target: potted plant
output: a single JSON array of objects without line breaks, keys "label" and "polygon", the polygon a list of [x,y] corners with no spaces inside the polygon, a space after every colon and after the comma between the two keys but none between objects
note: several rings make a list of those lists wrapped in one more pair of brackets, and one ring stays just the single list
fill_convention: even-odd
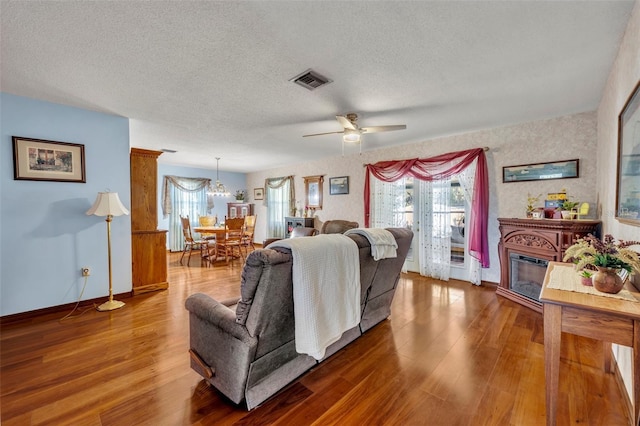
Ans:
[{"label": "potted plant", "polygon": [[579,274],[581,278],[581,283],[586,286],[593,286],[592,277],[593,273],[594,272],[587,269],[583,269]]},{"label": "potted plant", "polygon": [[574,217],[577,213],[577,212],[572,211],[578,206],[579,202],[575,201],[570,201],[569,199],[565,199],[562,204],[561,206],[561,210],[562,218],[565,219],[570,219]]},{"label": "potted plant", "polygon": [[542,194],[538,194],[537,196],[533,196],[529,193],[528,192],[527,197],[526,214],[527,218],[531,218],[533,217],[533,213],[536,209],[535,205],[539,200]]},{"label": "potted plant", "polygon": [[622,289],[624,282],[618,273],[623,269],[632,274],[640,270],[640,258],[637,252],[628,247],[640,244],[640,241],[631,241],[615,240],[612,235],[606,234],[602,240],[590,234],[584,238],[578,240],[566,250],[563,261],[574,261],[577,270],[581,270],[592,264],[597,270],[592,277],[594,287],[600,291],[610,293],[617,293]]}]

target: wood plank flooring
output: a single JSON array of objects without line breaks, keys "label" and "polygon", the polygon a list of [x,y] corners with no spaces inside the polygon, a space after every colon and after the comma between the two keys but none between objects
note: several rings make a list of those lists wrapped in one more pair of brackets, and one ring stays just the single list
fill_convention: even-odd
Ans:
[{"label": "wood plank flooring", "polygon": [[[1,327],[1,421],[3,425],[436,425],[545,425],[545,413],[542,315],[495,295],[494,286],[479,287],[453,280],[447,283],[403,273],[393,304],[392,316],[251,412],[234,405],[204,383],[189,367],[188,346],[188,315],[183,303],[191,293],[204,292],[219,300],[239,295],[240,262],[206,268],[195,255],[189,267],[178,264],[179,254],[169,254],[169,290],[124,299],[126,307],[106,314],[89,308],[83,315],[60,322],[65,313],[49,314]],[[602,348],[597,341],[565,335],[562,348],[558,424],[624,425],[628,423],[621,395],[613,375],[602,372]],[[100,285],[94,278],[88,285]]]}]

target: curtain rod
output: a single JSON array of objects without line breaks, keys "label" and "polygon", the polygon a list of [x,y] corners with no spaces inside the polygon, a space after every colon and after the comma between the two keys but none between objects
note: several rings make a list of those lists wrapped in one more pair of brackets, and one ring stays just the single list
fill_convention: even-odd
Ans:
[{"label": "curtain rod", "polygon": [[[482,150],[486,152],[490,150],[490,148],[485,146],[486,147],[481,148],[484,149]],[[365,167],[366,167],[368,163],[363,163],[362,166]]]}]

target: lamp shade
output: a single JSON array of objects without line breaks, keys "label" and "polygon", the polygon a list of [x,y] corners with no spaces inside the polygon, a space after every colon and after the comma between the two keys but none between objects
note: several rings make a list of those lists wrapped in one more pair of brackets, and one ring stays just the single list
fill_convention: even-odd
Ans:
[{"label": "lamp shade", "polygon": [[121,202],[116,192],[99,192],[97,197],[93,205],[86,213],[87,215],[106,216],[113,216],[128,215],[129,211]]}]

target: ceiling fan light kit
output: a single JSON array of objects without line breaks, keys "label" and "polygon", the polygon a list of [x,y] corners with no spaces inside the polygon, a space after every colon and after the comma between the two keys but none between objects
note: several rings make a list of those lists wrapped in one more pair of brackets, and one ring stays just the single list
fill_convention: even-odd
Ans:
[{"label": "ceiling fan light kit", "polygon": [[357,143],[361,142],[361,134],[358,130],[345,129],[343,136],[343,141],[349,143]]},{"label": "ceiling fan light kit", "polygon": [[367,133],[373,133],[407,129],[405,125],[398,125],[376,126],[360,128],[357,124],[358,116],[356,113],[349,113],[345,115],[337,115],[336,118],[339,123],[343,127],[343,131],[321,133],[304,135],[303,137],[317,136],[331,134],[343,134],[342,143],[342,154],[344,157],[344,143],[360,143],[360,155],[362,151],[362,134]]}]

